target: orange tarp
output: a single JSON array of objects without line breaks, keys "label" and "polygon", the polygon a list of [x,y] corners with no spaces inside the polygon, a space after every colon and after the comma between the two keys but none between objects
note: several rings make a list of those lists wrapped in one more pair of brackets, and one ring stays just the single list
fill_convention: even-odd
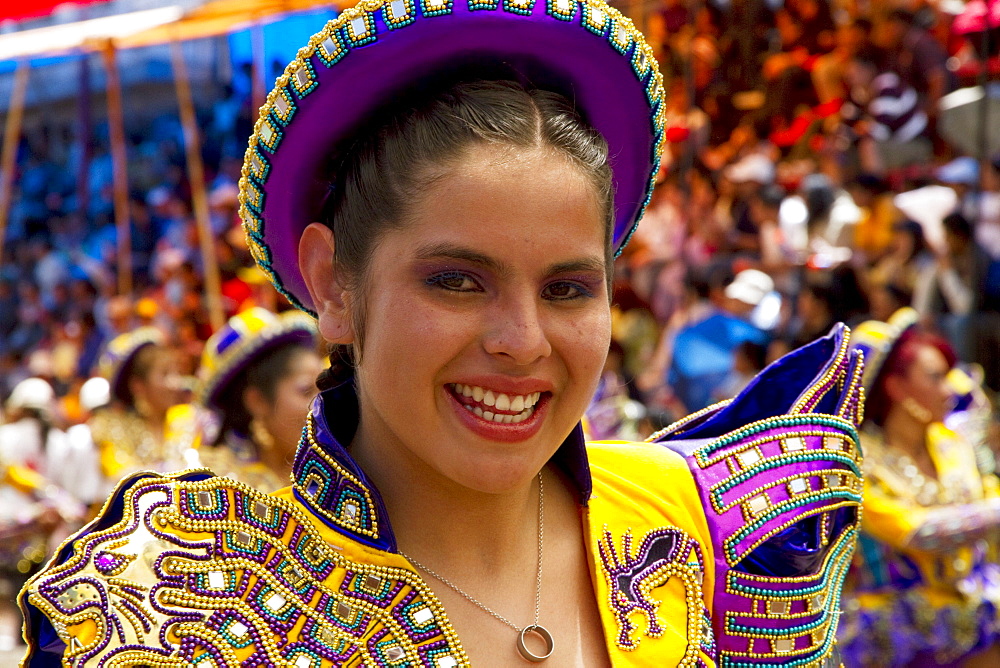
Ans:
[{"label": "orange tarp", "polygon": [[230,33],[260,22],[275,20],[288,13],[313,9],[332,8],[339,9],[349,3],[342,0],[214,0],[185,13],[183,17],[170,23],[132,34],[115,38],[114,43],[117,48],[129,48],[211,37]]}]

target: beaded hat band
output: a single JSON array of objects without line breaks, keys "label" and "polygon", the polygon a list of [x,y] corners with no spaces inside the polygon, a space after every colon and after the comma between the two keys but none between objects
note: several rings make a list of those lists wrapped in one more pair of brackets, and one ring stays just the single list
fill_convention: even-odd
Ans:
[{"label": "beaded hat band", "polygon": [[872,320],[861,323],[853,332],[851,343],[852,348],[861,351],[864,357],[864,370],[862,378],[862,384],[866,392],[870,391],[875,384],[889,355],[902,335],[919,321],[919,313],[911,307],[905,307],[896,311],[887,322]]},{"label": "beaded hat band", "polygon": [[220,399],[237,375],[262,354],[286,343],[308,346],[313,343],[318,327],[313,319],[297,311],[292,311],[277,315],[263,308],[253,307],[234,316],[207,341],[203,352],[200,370],[201,384],[198,393],[198,402],[206,406],[218,408]]},{"label": "beaded hat band", "polygon": [[240,211],[251,252],[277,289],[298,307],[312,314],[313,305],[297,266],[298,242],[304,227],[318,219],[329,185],[328,169],[334,149],[358,131],[374,113],[423,80],[472,62],[488,67],[503,66],[533,86],[557,92],[572,100],[581,116],[607,139],[615,192],[614,246],[618,252],[631,235],[650,197],[663,146],[663,84],[652,51],[630,20],[601,0],[364,0],[326,25],[298,54],[279,78],[263,106],[247,148],[240,186]]}]

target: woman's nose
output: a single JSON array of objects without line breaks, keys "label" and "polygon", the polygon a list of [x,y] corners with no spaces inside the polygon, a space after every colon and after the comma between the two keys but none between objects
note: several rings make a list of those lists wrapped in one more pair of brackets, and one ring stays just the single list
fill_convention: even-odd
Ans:
[{"label": "woman's nose", "polygon": [[497,307],[489,314],[483,344],[484,348],[489,354],[507,357],[517,365],[528,365],[551,354],[552,350],[542,313],[539,312],[539,306],[532,300],[519,300],[511,299],[498,302]]}]

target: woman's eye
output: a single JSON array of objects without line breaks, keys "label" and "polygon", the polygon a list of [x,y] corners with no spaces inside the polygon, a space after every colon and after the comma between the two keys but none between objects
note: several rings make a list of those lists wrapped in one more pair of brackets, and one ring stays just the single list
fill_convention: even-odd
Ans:
[{"label": "woman's eye", "polygon": [[579,283],[568,281],[559,281],[548,285],[543,290],[543,297],[552,300],[569,300],[581,297],[592,297],[594,292]]},{"label": "woman's eye", "polygon": [[437,286],[447,290],[459,292],[470,292],[479,290],[480,286],[472,277],[466,274],[458,272],[446,272],[429,277],[426,281],[428,285]]}]

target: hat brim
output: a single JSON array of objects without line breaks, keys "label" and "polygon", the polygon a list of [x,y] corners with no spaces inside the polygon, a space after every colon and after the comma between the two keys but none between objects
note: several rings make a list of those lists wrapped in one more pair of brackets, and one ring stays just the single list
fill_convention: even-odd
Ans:
[{"label": "hat brim", "polygon": [[662,81],[651,50],[628,19],[601,2],[552,1],[527,4],[452,1],[441,11],[428,1],[397,0],[391,3],[372,2],[347,10],[324,28],[286,69],[264,105],[247,151],[241,183],[241,212],[252,254],[277,288],[297,306],[312,313],[313,305],[298,268],[298,241],[305,226],[318,220],[329,186],[330,155],[391,100],[428,77],[472,62],[507,66],[528,84],[559,92],[575,103],[579,114],[607,139],[615,193],[614,245],[617,252],[626,243],[651,195],[663,142]]},{"label": "hat brim", "polygon": [[205,381],[199,393],[199,403],[212,408],[221,408],[219,401],[222,395],[228,392],[232,383],[241,372],[262,355],[283,345],[288,344],[298,345],[307,348],[315,342],[315,331],[298,326],[281,326],[255,335],[228,358],[225,365]]}]

